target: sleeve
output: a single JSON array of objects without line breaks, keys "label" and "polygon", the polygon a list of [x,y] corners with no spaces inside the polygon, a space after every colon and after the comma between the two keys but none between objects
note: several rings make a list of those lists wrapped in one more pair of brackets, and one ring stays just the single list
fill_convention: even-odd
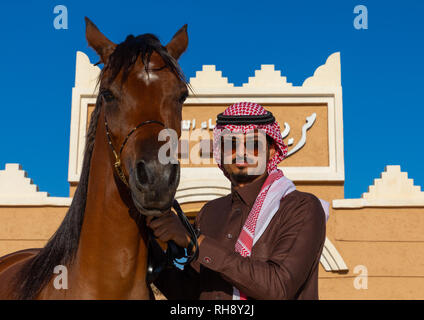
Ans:
[{"label": "sleeve", "polygon": [[320,257],[325,237],[325,214],[319,201],[314,195],[310,197],[305,197],[289,208],[284,209],[291,211],[288,220],[284,220],[284,225],[280,226],[281,234],[276,237],[277,241],[272,244],[273,248],[270,256],[267,260],[250,257],[243,257],[238,253],[223,248],[216,240],[206,236],[200,246],[198,261],[204,266],[219,273],[229,282],[249,297],[256,299],[270,299],[274,300],[285,299],[294,299],[298,291],[308,278],[316,262]]},{"label": "sleeve", "polygon": [[200,280],[199,273],[189,266],[185,266],[184,270],[181,270],[174,266],[174,267],[167,269],[163,270],[158,277],[154,282],[155,286],[161,291],[168,300],[195,300],[199,299],[200,293]]}]

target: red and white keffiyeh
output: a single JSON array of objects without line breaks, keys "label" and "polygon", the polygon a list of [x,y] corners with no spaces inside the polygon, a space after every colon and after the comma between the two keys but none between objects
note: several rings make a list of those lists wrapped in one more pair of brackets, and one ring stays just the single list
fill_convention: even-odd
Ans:
[{"label": "red and white keffiyeh", "polygon": [[[283,141],[280,130],[280,126],[276,120],[274,123],[263,125],[250,124],[246,125],[216,125],[213,132],[214,136],[213,147],[214,157],[219,167],[222,169],[221,162],[221,145],[220,145],[222,133],[226,129],[233,133],[241,132],[245,134],[256,129],[262,129],[270,137],[274,140],[276,147],[276,151],[274,157],[270,159],[267,165],[267,172],[269,173],[276,169],[278,164],[287,156],[287,150],[288,148]],[[244,115],[262,115],[266,113],[266,111],[261,105],[250,102],[240,102],[232,105],[223,112],[223,115],[239,116]]]}]

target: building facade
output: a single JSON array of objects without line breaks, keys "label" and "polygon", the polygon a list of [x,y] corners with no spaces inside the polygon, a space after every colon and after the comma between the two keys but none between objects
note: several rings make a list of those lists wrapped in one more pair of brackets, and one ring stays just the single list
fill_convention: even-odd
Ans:
[{"label": "building facade", "polygon": [[[271,65],[264,65],[242,86],[233,86],[213,65],[206,65],[189,81],[193,90],[183,106],[182,133],[179,148],[179,156],[181,164],[181,178],[176,197],[189,217],[193,218],[206,202],[229,193],[231,185],[214,162],[211,149],[213,128],[217,114],[234,102],[246,101],[257,102],[273,113],[280,124],[285,143],[289,146],[288,157],[279,165],[286,176],[293,181],[299,190],[312,193],[330,203],[330,217],[327,223],[327,236],[321,260],[319,275],[320,299],[424,299],[424,193],[397,165],[387,165],[383,173],[360,199],[344,199],[344,190],[343,103],[342,96],[340,54],[335,52],[300,86],[294,86]],[[85,136],[97,94],[96,81],[101,69],[92,64],[84,53],[77,51],[75,83],[72,93],[70,146],[68,179],[70,186],[70,197],[49,197],[46,192],[40,192],[19,164],[7,164],[4,170],[0,170],[0,256],[17,250],[43,246],[60,224],[70,204],[79,180],[85,142]]]}]

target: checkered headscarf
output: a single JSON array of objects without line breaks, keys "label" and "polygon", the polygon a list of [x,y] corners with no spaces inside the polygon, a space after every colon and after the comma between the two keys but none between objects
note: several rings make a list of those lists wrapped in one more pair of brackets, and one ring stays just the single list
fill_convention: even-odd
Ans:
[{"label": "checkered headscarf", "polygon": [[[245,134],[255,129],[261,129],[265,131],[268,136],[272,138],[275,143],[276,148],[276,152],[273,158],[269,159],[267,166],[267,172],[269,173],[276,169],[278,164],[287,156],[287,147],[284,143],[281,135],[279,123],[276,121],[270,124],[262,125],[251,124],[245,125],[234,125],[230,124],[224,125],[216,125],[214,129],[214,139],[213,143],[214,157],[219,167],[223,169],[221,165],[221,160],[220,145],[222,132],[227,129],[234,133],[240,132]],[[223,115],[239,116],[246,115],[261,115],[266,114],[266,110],[261,105],[250,102],[239,102],[230,106],[224,111]]]}]

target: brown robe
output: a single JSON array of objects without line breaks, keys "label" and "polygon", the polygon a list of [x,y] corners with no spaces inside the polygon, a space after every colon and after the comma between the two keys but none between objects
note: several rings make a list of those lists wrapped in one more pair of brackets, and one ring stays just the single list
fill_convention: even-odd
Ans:
[{"label": "brown robe", "polygon": [[199,213],[196,219],[196,226],[205,237],[200,246],[198,259],[182,270],[175,268],[165,270],[160,275],[155,284],[168,299],[232,299],[233,285],[252,299],[318,299],[318,267],[325,239],[326,227],[325,213],[318,198],[312,194],[295,190],[287,195],[281,200],[279,209],[270,222],[265,231],[253,247],[251,257],[243,257],[233,249],[236,241],[266,177],[264,177],[242,187],[233,187],[231,194],[208,202]]}]

